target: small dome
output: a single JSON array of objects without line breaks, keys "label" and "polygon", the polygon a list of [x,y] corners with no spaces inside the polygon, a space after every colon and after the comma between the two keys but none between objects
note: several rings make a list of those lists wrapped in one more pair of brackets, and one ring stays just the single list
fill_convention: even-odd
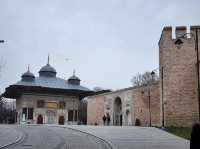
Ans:
[{"label": "small dome", "polygon": [[29,68],[28,66],[28,71],[23,74],[22,74],[21,78],[22,76],[22,81],[33,81],[35,78],[34,74],[30,72]]},{"label": "small dome", "polygon": [[54,68],[49,64],[48,64],[44,66],[40,69],[39,74],[39,76],[54,77],[56,77],[56,72],[55,68]]},{"label": "small dome", "polygon": [[71,79],[72,80],[79,80],[80,82],[80,79],[76,76],[74,75],[72,76],[67,80]]},{"label": "small dome", "polygon": [[56,77],[56,72],[55,68],[52,67],[49,63],[49,57],[48,55],[48,60],[47,65],[43,66],[40,70],[39,72],[39,76],[50,77]]},{"label": "small dome", "polygon": [[80,85],[80,81],[81,81],[75,74],[75,70],[73,73],[73,77],[72,75],[68,80],[68,83],[74,85]]}]

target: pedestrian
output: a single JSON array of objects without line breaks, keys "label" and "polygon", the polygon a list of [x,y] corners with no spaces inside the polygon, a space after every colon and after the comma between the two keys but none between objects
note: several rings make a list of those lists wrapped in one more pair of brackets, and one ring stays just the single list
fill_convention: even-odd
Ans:
[{"label": "pedestrian", "polygon": [[109,127],[110,123],[110,116],[108,112],[107,114],[107,124]]},{"label": "pedestrian", "polygon": [[105,115],[104,115],[102,119],[103,121],[104,126],[106,122],[106,118],[107,119]]},{"label": "pedestrian", "polygon": [[191,134],[190,145],[190,149],[200,149],[200,124],[198,123],[197,123],[193,125]]}]

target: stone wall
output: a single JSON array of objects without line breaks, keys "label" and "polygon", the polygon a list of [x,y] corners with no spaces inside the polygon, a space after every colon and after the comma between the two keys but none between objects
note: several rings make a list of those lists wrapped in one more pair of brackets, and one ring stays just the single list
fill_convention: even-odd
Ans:
[{"label": "stone wall", "polygon": [[[115,125],[114,122],[114,103],[117,98],[120,98],[122,102],[122,125],[135,125],[135,120],[136,118],[140,120],[141,126],[149,126],[150,118],[150,114],[149,114],[151,111],[151,122],[153,126],[160,126],[160,99],[159,84],[160,83],[156,82],[148,86],[136,87],[132,87],[119,90],[112,92],[102,94],[88,97],[87,102],[88,102],[87,109],[87,118],[88,124],[94,124],[95,122],[101,125],[103,124],[102,117],[108,113],[111,117],[111,120],[110,125]],[[149,109],[149,90],[150,92],[150,112]],[[127,118],[127,111],[129,111],[131,115]]]},{"label": "stone wall", "polygon": [[[142,126],[150,126],[150,120],[152,126],[159,126],[161,125],[160,118],[160,100],[159,83],[157,82],[150,85],[151,86],[146,86],[135,88],[133,91],[133,104],[132,106],[134,107],[132,112],[132,116],[135,120],[138,119],[139,119]],[[150,101],[150,110],[149,107],[149,99]]]},{"label": "stone wall", "polygon": [[[164,27],[159,43],[159,61],[160,71],[163,67],[163,80],[160,81],[161,101],[161,105],[164,104],[164,121],[166,126],[191,126],[193,123],[198,121],[198,110],[197,89],[196,56],[195,46],[194,42],[194,38],[182,39],[180,40],[184,43],[178,45],[177,43],[175,46],[175,42],[181,42],[177,41],[178,37],[186,33],[186,27],[181,26],[176,28],[175,32],[176,36],[175,40],[172,37],[172,27]],[[194,33],[195,28],[199,28],[198,34],[200,38],[200,26],[192,26],[190,32]],[[163,94],[163,101],[162,98],[162,92]],[[163,89],[161,88],[163,83]],[[199,43],[200,39],[199,37]],[[161,116],[162,119],[162,113]]]},{"label": "stone wall", "polygon": [[98,95],[96,96],[88,97],[87,100],[87,124],[90,125],[95,125],[95,124],[99,125],[103,125],[103,121],[102,118],[104,115],[104,96]]}]

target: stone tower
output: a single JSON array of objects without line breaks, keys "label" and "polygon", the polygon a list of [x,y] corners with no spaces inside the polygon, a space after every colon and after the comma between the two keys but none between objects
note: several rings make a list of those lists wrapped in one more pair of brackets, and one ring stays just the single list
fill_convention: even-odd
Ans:
[{"label": "stone tower", "polygon": [[[160,79],[161,105],[161,118],[163,121],[165,126],[190,126],[199,120],[198,117],[199,112],[198,110],[197,87],[197,71],[196,66],[197,62],[196,60],[195,41],[193,37],[188,37],[185,39],[178,40],[178,36],[179,37],[187,32],[186,26],[178,26],[175,30],[175,34],[176,36],[174,40],[172,37],[172,27],[164,27],[160,38],[159,45],[159,62],[161,81]],[[198,34],[199,40],[200,38],[200,26],[190,26],[190,32],[194,34],[196,29],[198,30]],[[198,41],[200,44],[200,40]]]}]

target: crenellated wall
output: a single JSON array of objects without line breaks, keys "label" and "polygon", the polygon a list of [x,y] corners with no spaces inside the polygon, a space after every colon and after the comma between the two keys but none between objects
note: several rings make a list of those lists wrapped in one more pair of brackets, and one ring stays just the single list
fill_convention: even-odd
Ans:
[{"label": "crenellated wall", "polygon": [[[197,80],[196,57],[195,44],[194,37],[188,37],[184,39],[179,39],[179,37],[183,35],[187,32],[185,26],[179,26],[175,28],[175,39],[172,38],[172,27],[164,27],[161,36],[159,43],[159,62],[160,70],[163,69],[163,80],[160,81],[160,85],[161,105],[164,104],[164,121],[166,126],[190,126],[194,123],[198,121],[198,111],[197,88]],[[200,26],[191,26],[189,31],[195,35],[195,30],[198,29],[198,36],[200,36]],[[162,75],[161,70],[160,72],[160,76]],[[163,102],[162,99],[162,92],[163,94]],[[163,109],[161,107],[161,114]],[[178,42],[180,44],[174,44]],[[162,120],[162,113],[161,118]]]}]

